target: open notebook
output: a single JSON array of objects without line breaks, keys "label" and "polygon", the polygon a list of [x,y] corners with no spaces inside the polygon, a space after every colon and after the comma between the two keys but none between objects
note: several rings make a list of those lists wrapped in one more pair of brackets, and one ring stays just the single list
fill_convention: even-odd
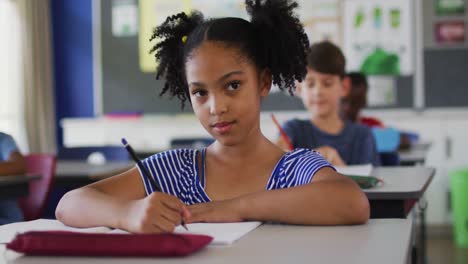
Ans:
[{"label": "open notebook", "polygon": [[357,183],[361,189],[367,189],[376,187],[381,186],[384,184],[383,180],[373,176],[372,177],[373,167],[370,163],[365,165],[354,165],[339,167],[335,167],[339,173],[343,174],[343,175],[347,176]]},{"label": "open notebook", "polygon": [[339,166],[335,166],[336,170],[340,173],[344,175],[353,176],[370,176],[372,172],[373,168],[372,164],[366,164],[362,165],[357,165]]},{"label": "open notebook", "polygon": [[[226,245],[231,244],[259,226],[262,222],[243,222],[239,223],[196,223],[187,225],[189,231],[187,231],[180,226],[176,228],[175,233],[194,234],[201,234],[211,236],[214,238],[211,244],[216,245]],[[40,219],[32,221],[16,223],[0,226],[0,243],[8,243],[13,240],[16,234],[28,231],[47,231],[54,230],[80,232],[91,233],[126,233],[125,231],[119,230],[113,230],[107,227],[81,228],[75,228],[66,226],[57,220]]]},{"label": "open notebook", "polygon": [[[259,226],[262,222],[242,222],[238,223],[199,223],[187,224],[188,231],[181,226],[176,227],[175,233],[186,234],[199,234],[206,235],[210,236],[214,238],[211,244],[216,245],[227,245],[231,244]],[[109,233],[128,233],[125,231],[116,229]]]}]

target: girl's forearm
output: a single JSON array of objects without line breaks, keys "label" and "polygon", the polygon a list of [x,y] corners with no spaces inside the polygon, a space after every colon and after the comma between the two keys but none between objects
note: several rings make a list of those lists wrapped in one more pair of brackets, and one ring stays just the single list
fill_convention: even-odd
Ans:
[{"label": "girl's forearm", "polygon": [[130,206],[132,201],[121,199],[108,195],[93,188],[85,187],[67,193],[60,201],[56,210],[56,218],[66,225],[76,227],[85,227],[106,226],[114,228],[121,228],[125,229],[125,219],[127,219]]},{"label": "girl's forearm", "polygon": [[294,224],[317,225],[363,224],[369,219],[369,204],[367,198],[353,182],[349,182],[347,178],[342,180],[335,180],[319,181],[314,183],[291,188],[261,192],[241,197],[241,212],[243,219],[280,222]]}]

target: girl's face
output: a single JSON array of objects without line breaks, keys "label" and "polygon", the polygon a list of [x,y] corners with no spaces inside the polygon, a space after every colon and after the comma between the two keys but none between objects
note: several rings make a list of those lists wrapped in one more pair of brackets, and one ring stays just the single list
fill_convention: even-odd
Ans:
[{"label": "girl's face", "polygon": [[339,114],[341,98],[347,94],[347,88],[342,79],[338,75],[321,73],[309,68],[305,80],[301,83],[297,85],[297,93],[301,98],[305,107],[317,117],[327,117],[333,115]]},{"label": "girl's face", "polygon": [[271,76],[265,72],[260,75],[255,66],[235,48],[229,48],[221,42],[205,41],[193,51],[186,62],[186,74],[192,106],[196,115],[205,129],[217,140],[223,145],[230,146],[243,142],[250,136],[256,133],[260,133],[259,119],[261,98],[268,94],[271,84]]}]

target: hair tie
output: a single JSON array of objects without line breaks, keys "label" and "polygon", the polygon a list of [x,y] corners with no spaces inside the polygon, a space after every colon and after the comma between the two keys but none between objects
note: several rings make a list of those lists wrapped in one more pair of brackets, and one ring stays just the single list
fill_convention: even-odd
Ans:
[{"label": "hair tie", "polygon": [[181,42],[185,44],[187,40],[187,36],[185,35],[184,35],[181,40],[183,41]]}]

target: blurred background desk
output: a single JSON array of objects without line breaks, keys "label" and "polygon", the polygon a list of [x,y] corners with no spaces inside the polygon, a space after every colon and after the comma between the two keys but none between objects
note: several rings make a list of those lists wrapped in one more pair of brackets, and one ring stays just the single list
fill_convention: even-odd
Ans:
[{"label": "blurred background desk", "polygon": [[372,175],[383,180],[384,182],[382,186],[364,190],[364,191],[371,203],[371,218],[405,218],[411,208],[405,208],[407,201],[415,200],[419,200],[423,195],[432,180],[435,173],[435,168],[421,167],[417,167],[382,167],[374,168]]},{"label": "blurred background desk", "polygon": [[404,150],[399,150],[398,152],[400,160],[400,165],[405,166],[411,166],[424,164],[426,158],[431,146],[431,142],[420,142],[422,143],[417,143],[413,145],[409,148]]},{"label": "blurred background desk", "polygon": [[83,184],[80,187],[87,184],[118,174],[127,170],[134,166],[134,162],[128,161],[109,161],[103,164],[91,164],[84,161],[77,160],[73,161],[69,160],[60,160],[57,162],[56,177],[56,184],[62,186],[78,185]]},{"label": "blurred background desk", "polygon": [[0,176],[0,199],[5,199],[18,198],[26,196],[29,194],[29,182],[35,180],[41,179],[41,176],[37,176],[15,175],[10,176]]}]

